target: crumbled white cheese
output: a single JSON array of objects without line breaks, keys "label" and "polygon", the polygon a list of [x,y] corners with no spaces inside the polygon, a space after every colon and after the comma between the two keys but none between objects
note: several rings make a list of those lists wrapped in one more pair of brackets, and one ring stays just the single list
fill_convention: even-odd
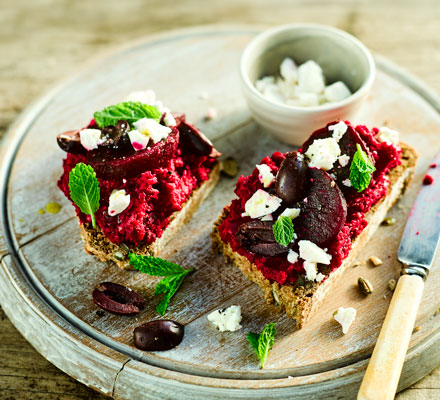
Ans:
[{"label": "crumbled white cheese", "polygon": [[80,131],[80,141],[83,147],[87,150],[93,150],[98,148],[98,145],[102,143],[101,134],[101,130],[97,129],[91,129],[87,128]]},{"label": "crumbled white cheese", "polygon": [[283,79],[287,82],[296,82],[298,77],[298,72],[297,67],[295,63],[292,59],[287,57],[282,62],[280,66],[280,74]]},{"label": "crumbled white cheese", "polygon": [[272,214],[270,214],[263,216],[261,219],[261,221],[272,221],[273,219],[273,218]]},{"label": "crumbled white cheese", "polygon": [[217,310],[211,313],[207,316],[208,320],[213,323],[214,326],[222,332],[227,331],[231,331],[231,332],[239,330],[241,327],[240,323],[242,318],[241,313],[241,307],[234,305],[222,310]]},{"label": "crumbled white cheese", "polygon": [[256,165],[256,169],[257,168],[259,172],[259,177],[258,175],[259,180],[263,185],[265,188],[270,186],[274,181],[275,177],[272,172],[270,167],[266,164],[259,164],[261,165]]},{"label": "crumbled white cheese", "polygon": [[281,216],[286,216],[292,219],[292,220],[298,217],[300,213],[300,208],[286,208],[281,214]]},{"label": "crumbled white cheese", "polygon": [[287,260],[288,262],[293,264],[293,263],[297,262],[299,256],[298,253],[293,250],[290,249],[287,256]]},{"label": "crumbled white cheese", "polygon": [[350,179],[348,178],[342,181],[343,185],[347,187],[351,187],[352,186],[351,183]]},{"label": "crumbled white cheese", "polygon": [[348,127],[344,121],[341,121],[336,124],[328,126],[328,130],[332,132],[334,132],[333,133],[332,137],[338,142],[347,131]]},{"label": "crumbled white cheese", "polygon": [[326,87],[324,91],[325,97],[329,102],[335,102],[343,100],[351,95],[351,93],[346,84],[341,81],[338,81]]},{"label": "crumbled white cheese", "polygon": [[322,282],[322,281],[325,277],[325,275],[321,273],[318,273],[316,276],[315,280],[319,283]]},{"label": "crumbled white cheese", "polygon": [[143,134],[137,130],[133,130],[129,132],[128,131],[128,135],[130,140],[133,147],[136,151],[142,150],[146,148],[148,144],[150,139],[149,136]]},{"label": "crumbled white cheese", "polygon": [[304,267],[306,274],[305,276],[307,280],[312,281],[313,281],[316,279],[317,275],[317,264],[314,262],[305,261],[304,263]]},{"label": "crumbled white cheese", "polygon": [[354,321],[356,316],[356,311],[355,309],[351,307],[347,308],[339,307],[335,314],[334,313],[334,318],[337,322],[341,324],[343,333],[346,334]]},{"label": "crumbled white cheese", "polygon": [[172,130],[168,127],[162,125],[157,122],[153,119],[147,118],[143,118],[133,123],[133,125],[136,129],[138,131],[146,136],[150,137],[154,143],[156,143],[167,137]]},{"label": "crumbled white cheese", "polygon": [[141,103],[149,105],[153,105],[156,101],[156,95],[154,91],[152,90],[146,90],[144,91],[136,91],[131,93],[127,96],[126,101],[140,102]]},{"label": "crumbled white cheese", "polygon": [[393,130],[386,127],[381,127],[377,136],[379,142],[385,142],[390,145],[399,145],[399,132]]},{"label": "crumbled white cheese", "polygon": [[111,194],[109,198],[109,202],[108,213],[111,217],[112,216],[119,214],[123,211],[129,206],[130,202],[130,195],[127,195],[125,189],[121,189],[123,190],[114,190]]},{"label": "crumbled white cheese", "polygon": [[350,160],[350,156],[346,155],[348,154],[344,154],[340,156],[339,156],[338,160],[340,165],[343,167],[347,166]]},{"label": "crumbled white cheese", "polygon": [[299,106],[308,107],[313,107],[319,105],[319,99],[317,94],[313,93],[299,93],[298,96],[298,104]]},{"label": "crumbled white cheese", "polygon": [[330,170],[335,162],[338,158],[340,154],[340,148],[336,140],[332,137],[333,138],[318,139],[314,140],[307,150],[305,154],[309,159],[309,167],[314,167],[319,168],[325,170]]},{"label": "crumbled white cheese", "polygon": [[245,210],[248,215],[252,218],[258,218],[272,213],[277,210],[281,203],[281,199],[273,195],[271,195],[267,192],[259,188],[245,204]]},{"label": "crumbled white cheese", "polygon": [[325,81],[321,67],[311,59],[298,67],[291,58],[285,58],[280,65],[280,76],[266,76],[256,81],[255,85],[258,91],[262,93],[265,97],[272,101],[296,107],[314,107],[323,104],[342,100],[351,94],[348,88],[343,82],[339,81],[325,87]]},{"label": "crumbled white cheese", "polygon": [[174,117],[171,113],[172,112],[166,112],[163,120],[166,126],[170,127],[171,126],[176,126],[176,121]]},{"label": "crumbled white cheese", "polygon": [[298,242],[300,254],[300,257],[306,261],[315,263],[319,263],[329,265],[332,257],[332,256],[318,246],[314,243],[308,240],[301,240]]},{"label": "crumbled white cheese", "polygon": [[314,60],[309,60],[303,64],[298,67],[298,87],[301,93],[313,93],[317,94],[322,92],[325,87],[325,83],[323,73],[321,68]]}]

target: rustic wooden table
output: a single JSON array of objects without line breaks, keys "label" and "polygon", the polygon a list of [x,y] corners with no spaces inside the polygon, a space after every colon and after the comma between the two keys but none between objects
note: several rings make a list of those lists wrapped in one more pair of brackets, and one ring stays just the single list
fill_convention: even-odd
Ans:
[{"label": "rustic wooden table", "polygon": [[[229,0],[205,2],[194,0],[177,1],[165,0],[125,0],[76,1],[62,0],[14,0],[0,0],[0,138],[22,109],[59,80],[73,74],[88,59],[114,46],[155,32],[189,26],[211,24],[263,24],[272,25],[296,22],[312,22],[333,25],[354,34],[372,50],[383,55],[420,78],[430,87],[440,93],[440,76],[436,73],[440,65],[440,43],[439,26],[440,8],[436,0],[365,1],[345,0],[331,2],[320,0],[311,1],[287,0]],[[99,399],[105,398],[67,376],[39,355],[14,328],[0,308],[0,399]],[[397,396],[399,400],[440,398],[440,367],[424,379]]]}]

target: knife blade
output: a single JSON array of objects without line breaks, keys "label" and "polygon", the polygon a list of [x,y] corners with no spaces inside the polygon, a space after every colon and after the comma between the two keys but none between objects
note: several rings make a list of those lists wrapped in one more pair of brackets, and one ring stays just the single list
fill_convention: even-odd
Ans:
[{"label": "knife blade", "polygon": [[436,156],[427,172],[433,179],[431,185],[422,185],[410,212],[402,237],[398,252],[398,260],[404,264],[404,273],[409,274],[416,274],[421,276],[425,279],[432,264],[435,253],[438,245],[440,234],[440,151]]},{"label": "knife blade", "polygon": [[419,307],[422,297],[425,280],[433,263],[440,235],[440,151],[433,161],[427,173],[433,178],[429,185],[422,185],[410,213],[401,241],[398,253],[398,258],[403,264],[403,274],[398,280],[391,302],[361,385],[358,394],[357,400],[390,400],[394,398]]}]

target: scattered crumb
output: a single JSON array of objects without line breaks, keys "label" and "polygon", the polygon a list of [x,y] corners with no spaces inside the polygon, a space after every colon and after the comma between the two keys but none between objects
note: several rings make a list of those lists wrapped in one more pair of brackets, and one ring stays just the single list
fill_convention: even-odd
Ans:
[{"label": "scattered crumb", "polygon": [[398,209],[403,210],[405,209],[405,206],[401,204],[398,204],[397,207]]},{"label": "scattered crumb", "polygon": [[433,163],[429,165],[429,168],[436,168],[437,166],[437,164],[435,163]]},{"label": "scattered crumb", "polygon": [[436,315],[440,314],[440,308],[436,310],[434,314],[434,316],[438,316]]},{"label": "scattered crumb", "polygon": [[207,100],[209,97],[209,96],[208,92],[204,91],[205,92],[201,92],[199,95],[199,98],[203,100]]},{"label": "scattered crumb", "polygon": [[229,177],[233,178],[237,175],[239,167],[239,165],[237,161],[233,158],[229,157],[224,160],[221,161],[221,172]]},{"label": "scattered crumb", "polygon": [[331,183],[331,187],[334,187],[335,186],[335,182],[333,180]]},{"label": "scattered crumb", "polygon": [[362,263],[358,261],[359,262],[355,262],[352,267],[354,268],[358,267],[362,265]]},{"label": "scattered crumb", "polygon": [[395,291],[394,290],[396,286],[396,281],[395,279],[391,279],[391,281],[390,279],[387,285],[388,287],[391,291]]},{"label": "scattered crumb", "polygon": [[18,221],[19,223],[23,223],[24,221],[24,219],[23,218],[19,218]]},{"label": "scattered crumb", "polygon": [[423,180],[423,185],[431,185],[434,181],[433,177],[431,175],[427,174],[426,174]]},{"label": "scattered crumb", "polygon": [[415,327],[413,331],[413,333],[417,332],[421,329],[420,325],[419,325]]},{"label": "scattered crumb", "polygon": [[384,294],[383,297],[385,300],[387,298],[387,294]]},{"label": "scattered crumb", "polygon": [[205,116],[205,120],[211,120],[216,118],[217,116],[217,110],[215,108],[211,107],[209,107],[207,111]]},{"label": "scattered crumb", "polygon": [[337,311],[334,312],[333,316],[335,320],[341,324],[343,333],[346,334],[354,321],[356,316],[356,311],[355,309],[351,307],[347,308],[339,307]]},{"label": "scattered crumb", "polygon": [[383,264],[383,261],[379,258],[375,256],[371,256],[369,260],[370,260],[370,261],[374,266],[378,266]]},{"label": "scattered crumb", "polygon": [[392,217],[388,217],[386,218],[382,221],[382,225],[385,225],[390,226],[395,224],[396,220],[396,219]]},{"label": "scattered crumb", "polygon": [[45,210],[41,208],[38,210],[38,214],[42,215],[45,214]]}]

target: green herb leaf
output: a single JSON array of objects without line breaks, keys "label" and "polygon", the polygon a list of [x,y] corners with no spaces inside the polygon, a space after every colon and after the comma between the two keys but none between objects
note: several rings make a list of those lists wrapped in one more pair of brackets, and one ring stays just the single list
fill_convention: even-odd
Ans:
[{"label": "green herb leaf", "polygon": [[287,247],[292,241],[294,236],[294,229],[292,219],[286,216],[279,216],[275,223],[273,225],[273,231],[276,242],[280,243],[282,245]]},{"label": "green herb leaf", "polygon": [[94,170],[91,166],[79,162],[71,171],[69,175],[69,184],[71,200],[79,207],[82,212],[91,216],[93,229],[96,227],[95,215],[93,214],[99,209],[100,191],[99,183]]},{"label": "green herb leaf", "polygon": [[359,192],[363,191],[369,186],[371,179],[372,174],[376,169],[366,153],[364,152],[359,144],[357,144],[357,150],[353,157],[352,162],[350,166],[350,175],[349,177],[351,185]]},{"label": "green herb leaf", "polygon": [[143,118],[148,118],[155,119],[158,123],[161,117],[161,113],[156,107],[138,102],[127,101],[106,107],[101,111],[94,112],[94,119],[98,126],[102,128],[111,125],[115,125],[120,120],[125,120],[131,125],[135,122]]},{"label": "green herb leaf", "polygon": [[256,354],[260,361],[261,368],[263,368],[267,358],[269,352],[273,345],[275,340],[276,332],[275,323],[271,323],[266,325],[261,334],[257,334],[252,332],[248,333],[247,337]]},{"label": "green herb leaf", "polygon": [[188,274],[195,269],[185,269],[179,265],[157,257],[153,257],[142,255],[137,255],[133,253],[129,253],[129,258],[130,264],[136,269],[151,276],[166,276],[156,286],[155,291],[155,295],[165,294],[164,296],[156,308],[156,310],[160,315],[164,315],[171,299],[177,291]]}]

